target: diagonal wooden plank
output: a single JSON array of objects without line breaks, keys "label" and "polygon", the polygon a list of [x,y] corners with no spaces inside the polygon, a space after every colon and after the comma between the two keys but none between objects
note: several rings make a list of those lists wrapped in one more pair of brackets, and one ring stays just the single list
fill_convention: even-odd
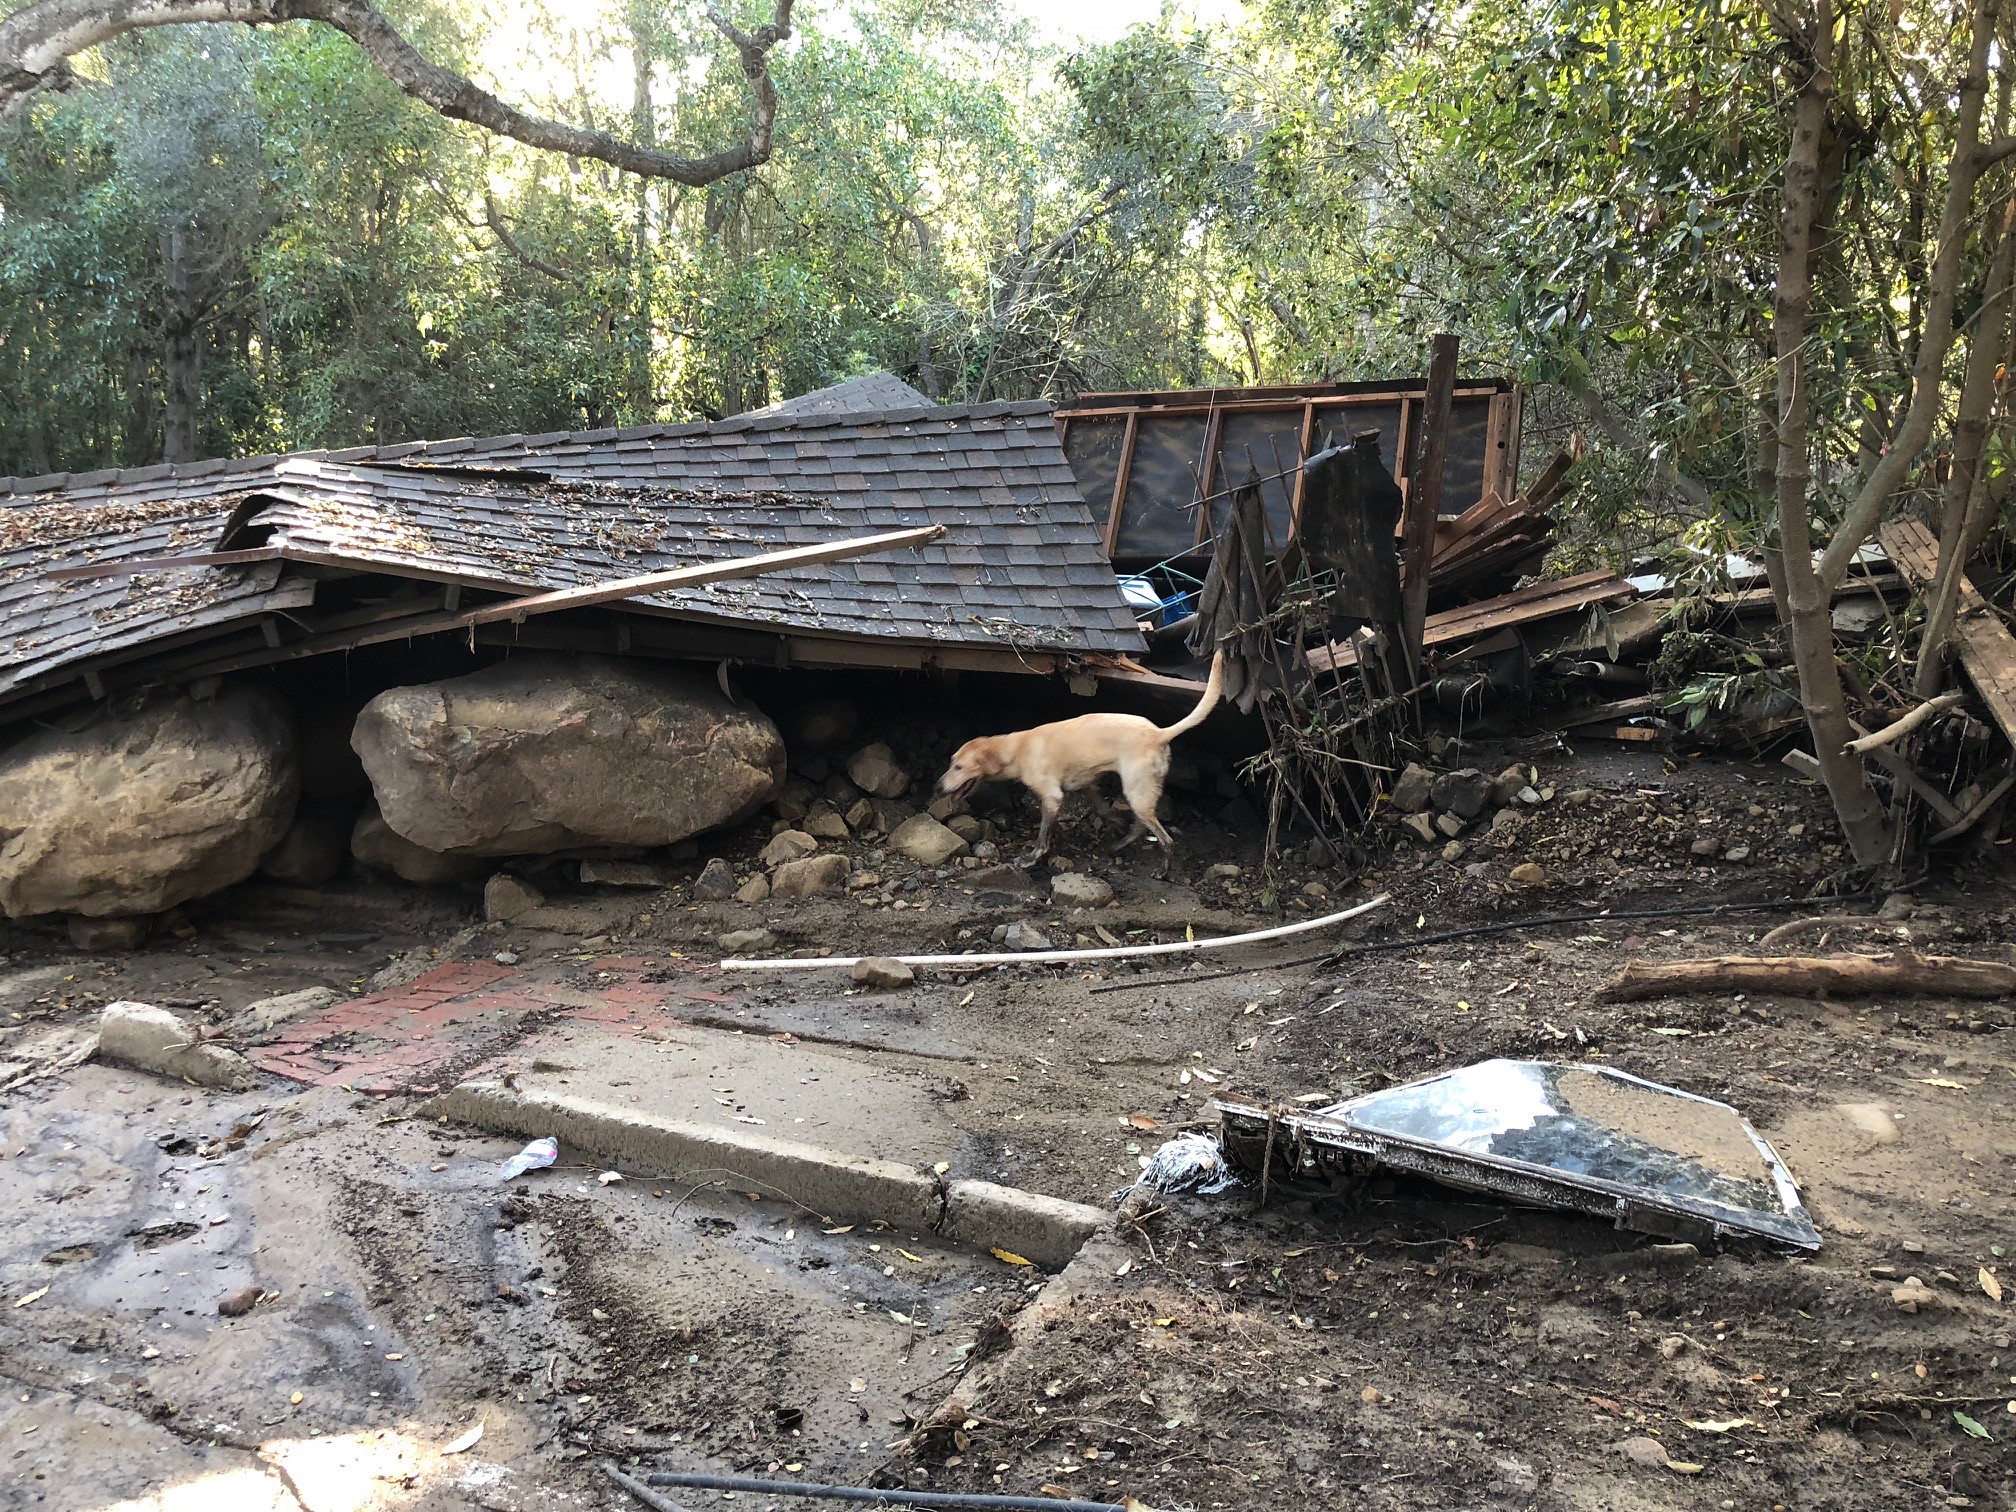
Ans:
[{"label": "diagonal wooden plank", "polygon": [[[1995,610],[1963,574],[1957,615],[1951,639],[1952,652],[2005,737],[2016,746],[2016,641]],[[1896,521],[1882,527],[1879,533],[1886,552],[1918,592],[1925,593],[1934,589],[1938,565],[1937,540],[1926,526],[1916,521]]]}]

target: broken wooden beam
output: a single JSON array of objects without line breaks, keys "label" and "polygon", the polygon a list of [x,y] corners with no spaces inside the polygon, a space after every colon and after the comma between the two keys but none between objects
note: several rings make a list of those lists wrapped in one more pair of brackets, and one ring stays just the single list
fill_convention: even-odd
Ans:
[{"label": "broken wooden beam", "polygon": [[1604,997],[1617,1002],[1661,996],[1709,993],[1777,994],[1791,996],[1861,995],[1890,993],[1974,997],[2002,997],[2016,990],[2016,966],[1994,961],[1919,955],[1907,950],[1884,956],[1770,957],[1730,956],[1674,961],[1632,960],[1604,989]]},{"label": "broken wooden beam", "polygon": [[[1959,608],[1949,638],[1950,649],[2006,738],[2016,747],[2016,639],[1962,571],[1959,582]],[[1891,560],[1920,594],[1936,587],[1938,556],[1937,540],[1922,522],[1899,520],[1881,527],[1880,539]]]},{"label": "broken wooden beam", "polygon": [[278,560],[282,555],[281,548],[269,545],[235,550],[206,552],[86,564],[49,570],[41,575],[44,581],[64,581],[137,575],[201,566],[235,566]]},{"label": "broken wooden beam", "polygon": [[1842,755],[1865,755],[1891,745],[1918,728],[1936,715],[1956,706],[1963,701],[1963,695],[1957,692],[1949,692],[1922,703],[1891,723],[1873,732],[1861,735],[1845,744]]},{"label": "broken wooden beam", "polygon": [[1455,334],[1439,333],[1431,339],[1431,358],[1422,413],[1421,437],[1405,501],[1404,524],[1402,637],[1412,666],[1418,670],[1425,650],[1423,636],[1427,610],[1434,535],[1439,519],[1459,342]]}]

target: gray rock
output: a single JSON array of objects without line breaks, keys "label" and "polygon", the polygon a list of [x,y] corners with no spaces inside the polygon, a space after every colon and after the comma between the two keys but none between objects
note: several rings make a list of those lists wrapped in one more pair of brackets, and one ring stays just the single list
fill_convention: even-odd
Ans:
[{"label": "gray rock", "polygon": [[752,877],[734,892],[733,896],[737,901],[747,904],[762,903],[771,897],[771,886],[767,877],[759,874]]},{"label": "gray rock", "polygon": [[885,834],[893,833],[901,824],[916,814],[917,810],[911,805],[896,800],[876,799],[873,803],[874,827]]},{"label": "gray rock", "polygon": [[759,860],[765,867],[774,867],[815,853],[819,848],[817,839],[802,830],[788,829],[774,836],[759,855]]},{"label": "gray rock", "polygon": [[1403,813],[1417,813],[1429,807],[1432,786],[1435,780],[1435,773],[1416,763],[1408,762],[1395,783],[1391,798],[1392,805]]},{"label": "gray rock", "polygon": [[1738,864],[1749,861],[1753,850],[1747,845],[1736,845],[1728,848],[1723,855],[1723,859],[1729,862]]},{"label": "gray rock", "polygon": [[260,873],[273,880],[296,885],[319,885],[335,877],[349,861],[352,817],[347,807],[313,806],[304,804],[280,840],[260,861]]},{"label": "gray rock", "polygon": [[869,957],[858,961],[851,970],[851,978],[857,984],[880,990],[907,988],[915,983],[915,973],[911,967],[895,959],[887,957]]},{"label": "gray rock", "polygon": [[963,880],[977,889],[1024,894],[1034,894],[1040,890],[1040,883],[1025,869],[1007,864],[999,864],[974,871]]},{"label": "gray rock", "polygon": [[1462,820],[1453,813],[1446,812],[1435,815],[1434,828],[1443,836],[1453,838],[1461,833],[1464,827]]},{"label": "gray rock", "polygon": [[770,896],[778,900],[797,900],[839,890],[844,884],[851,869],[848,858],[835,852],[787,862],[777,867],[770,880]]},{"label": "gray rock", "polygon": [[501,872],[490,877],[485,885],[483,898],[485,919],[492,922],[509,922],[545,905],[545,897],[536,887],[520,878]]},{"label": "gray rock", "polygon": [[1213,864],[1206,868],[1205,876],[1210,880],[1225,881],[1236,879],[1242,875],[1242,869],[1238,864],[1220,862]]},{"label": "gray rock", "polygon": [[444,885],[471,881],[490,869],[490,863],[479,857],[446,855],[415,844],[390,828],[374,804],[368,805],[351,831],[350,846],[352,856],[365,867],[421,885]]},{"label": "gray rock", "polygon": [[138,949],[145,944],[151,931],[152,921],[149,916],[97,918],[72,914],[66,920],[67,935],[73,948],[88,951],[128,951]]},{"label": "gray rock", "polygon": [[167,1010],[144,1003],[121,1001],[108,1004],[99,1016],[99,1058],[212,1087],[239,1089],[255,1085],[259,1077],[247,1061],[222,1047],[201,1044],[196,1032]]},{"label": "gray rock", "polygon": [[1021,951],[1046,951],[1053,948],[1050,938],[1034,925],[1023,921],[1017,921],[1007,926],[1003,939],[1008,948]]},{"label": "gray rock", "polygon": [[845,840],[850,837],[851,831],[843,816],[831,810],[827,810],[809,815],[803,824],[803,831],[819,839]]},{"label": "gray rock", "polygon": [[927,814],[918,814],[906,820],[889,834],[888,844],[891,849],[923,866],[939,866],[968,849],[968,841]]},{"label": "gray rock", "polygon": [[707,862],[693,885],[692,896],[696,901],[709,902],[724,901],[734,895],[736,887],[734,871],[727,861],[720,857],[714,857]]},{"label": "gray rock", "polygon": [[961,796],[953,794],[940,794],[933,797],[924,810],[933,818],[943,822],[949,822],[953,817],[964,815],[968,812],[967,800]]},{"label": "gray rock", "polygon": [[283,1024],[330,1006],[341,999],[341,994],[327,986],[313,986],[251,1002],[232,1016],[230,1031],[241,1038],[252,1038],[268,1033]]},{"label": "gray rock", "polygon": [[1051,897],[1060,907],[1075,908],[1089,908],[1102,907],[1113,900],[1114,890],[1106,881],[1085,873],[1067,872],[1053,876],[1050,885]]},{"label": "gray rock", "polygon": [[836,697],[810,701],[795,707],[789,718],[789,745],[795,755],[811,757],[840,745],[853,734],[859,723],[859,710],[852,700]]},{"label": "gray rock", "polygon": [[583,884],[627,888],[659,888],[669,885],[671,878],[663,867],[651,862],[600,858],[586,858],[579,863],[579,879]]},{"label": "gray rock", "polygon": [[1490,801],[1494,782],[1474,769],[1445,774],[1433,782],[1429,800],[1434,808],[1467,821],[1478,816]]},{"label": "gray rock", "polygon": [[1434,843],[1439,837],[1434,818],[1425,812],[1416,812],[1408,815],[1402,822],[1402,827],[1407,830],[1423,843]]},{"label": "gray rock", "polygon": [[1460,863],[1467,854],[1467,848],[1462,841],[1452,839],[1445,844],[1441,852],[1442,859],[1446,862],[1452,864]]},{"label": "gray rock", "polygon": [[770,930],[761,927],[728,932],[717,937],[717,945],[724,954],[735,955],[770,948],[775,942],[775,937]]},{"label": "gray rock", "polygon": [[889,747],[879,742],[865,747],[850,756],[846,765],[847,775],[864,793],[887,799],[898,798],[908,787],[912,777],[896,761]]},{"label": "gray rock", "polygon": [[1512,882],[1524,886],[1537,887],[1547,885],[1548,876],[1543,866],[1533,862],[1525,862],[1513,867],[1509,875]]},{"label": "gray rock", "polygon": [[1713,858],[1720,854],[1723,848],[1723,843],[1718,836],[1706,835],[1696,838],[1689,846],[1690,855],[1703,858]]},{"label": "gray rock", "polygon": [[866,796],[844,773],[830,773],[819,785],[818,796],[836,809],[845,810]]},{"label": "gray rock", "polygon": [[864,797],[855,801],[847,810],[843,817],[850,830],[860,831],[872,826],[876,816],[875,806],[871,801]]},{"label": "gray rock", "polygon": [[946,827],[971,845],[980,841],[985,836],[982,822],[970,814],[954,814],[944,821]]},{"label": "gray rock", "polygon": [[730,704],[710,682],[637,661],[523,654],[466,676],[386,691],[367,704],[351,734],[387,824],[404,838],[434,851],[496,856],[604,846],[662,846],[748,817],[775,795],[784,776],[784,742],[767,716]]},{"label": "gray rock", "polygon": [[111,918],[152,914],[245,880],[286,832],[295,812],[298,790],[294,737],[284,704],[260,688],[236,688],[204,701],[178,695],[155,698],[130,714],[97,719],[78,730],[38,729],[0,753],[0,911],[13,918],[57,912]]}]

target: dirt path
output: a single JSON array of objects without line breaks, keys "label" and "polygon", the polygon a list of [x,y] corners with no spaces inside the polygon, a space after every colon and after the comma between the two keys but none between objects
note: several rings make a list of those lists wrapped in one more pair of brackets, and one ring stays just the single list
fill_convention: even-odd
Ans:
[{"label": "dirt path", "polygon": [[[28,929],[0,937],[4,1053],[77,1029],[113,997],[163,1001],[220,1028],[250,1001],[311,984],[338,992],[325,1035],[296,1035],[324,1081],[226,1097],[89,1065],[0,1093],[0,1197],[18,1217],[0,1244],[0,1436],[10,1455],[0,1505],[95,1512],[168,1486],[243,1488],[247,1506],[366,1507],[617,1507],[588,1464],[596,1456],[860,1482],[880,1470],[973,1489],[1134,1495],[1153,1506],[1864,1508],[2007,1505],[2016,1375],[2010,1317],[1979,1279],[2009,1283],[2016,1083],[2008,1004],[1691,999],[1608,1005],[1597,988],[1626,957],[1728,952],[1789,915],[1580,925],[1361,957],[1332,973],[1247,962],[1231,977],[1024,969],[860,994],[838,973],[734,980],[711,969],[717,933],[762,925],[784,950],[973,947],[1016,918],[1058,937],[1182,938],[1267,922],[1249,858],[1202,837],[1183,885],[1103,865],[1117,903],[1085,915],[883,863],[901,909],[844,898],[789,905],[695,904],[683,889],[560,897],[565,929],[482,925],[465,899],[367,886],[315,899],[248,891],[190,911],[190,933],[129,957],[81,958]],[[564,1168],[525,1179],[522,1200],[493,1181],[508,1142],[414,1121],[415,1097],[345,1089],[345,1065],[380,1064],[424,1023],[455,1052],[427,1051],[426,1076],[480,1069],[711,1119],[1105,1204],[1171,1130],[1210,1122],[1209,1099],[1346,1095],[1494,1055],[1595,1060],[1735,1103],[1775,1145],[1801,1183],[1827,1244],[1811,1259],[1735,1252],[1674,1264],[1591,1219],[1535,1214],[1405,1181],[1346,1197],[1183,1200],[1120,1238],[1127,1259],[1080,1294],[1068,1322],[1012,1354],[970,1429],[919,1463],[892,1449],[1029,1294],[1026,1272],[897,1232],[834,1232],[777,1202]],[[1756,769],[1606,772],[1512,848],[1405,849],[1361,879],[1314,871],[1288,895],[1302,915],[1393,890],[1375,939],[1588,904],[1636,908],[1805,891],[1826,872],[1796,835],[1810,798]],[[1918,938],[2002,957],[2016,896],[1974,875],[1918,892]],[[443,1010],[362,1011],[443,971],[484,966],[482,986]],[[1693,859],[1690,843],[1711,822],[1759,853],[1742,867]],[[253,1285],[272,1294],[239,1319],[218,1317],[217,1301]],[[1907,1315],[1890,1292],[1915,1274],[1934,1300]],[[1511,885],[1511,865],[1545,853],[1545,887]],[[480,1417],[480,1445],[440,1452]]]}]

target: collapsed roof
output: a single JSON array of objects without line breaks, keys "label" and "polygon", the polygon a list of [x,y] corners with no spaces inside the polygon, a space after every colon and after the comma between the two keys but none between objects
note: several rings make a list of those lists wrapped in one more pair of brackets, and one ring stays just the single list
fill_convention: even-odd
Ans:
[{"label": "collapsed roof", "polygon": [[[399,620],[497,595],[582,585],[718,559],[930,525],[946,527],[941,540],[913,549],[623,602],[623,614],[485,627],[479,641],[798,664],[1051,671],[1073,657],[1133,654],[1142,644],[1043,403],[997,403],[844,413],[761,414],[702,424],[472,439],[0,481],[0,719],[124,688],[284,660],[400,635]],[[235,558],[174,565],[164,559],[223,552]]]}]

